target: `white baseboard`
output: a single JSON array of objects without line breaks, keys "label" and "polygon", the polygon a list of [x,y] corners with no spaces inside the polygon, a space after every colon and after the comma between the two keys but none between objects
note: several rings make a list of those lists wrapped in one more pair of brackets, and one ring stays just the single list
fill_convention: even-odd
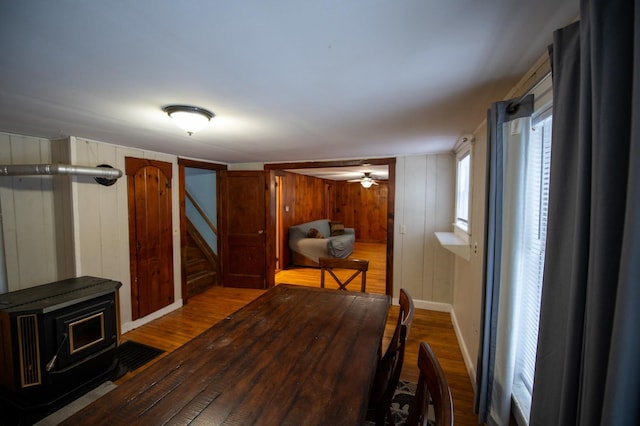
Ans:
[{"label": "white baseboard", "polygon": [[476,380],[476,371],[474,367],[474,363],[470,356],[458,324],[454,309],[452,308],[450,312],[452,322],[458,343],[462,353],[463,359],[475,394]]},{"label": "white baseboard", "polygon": [[171,304],[140,319],[122,324],[121,331],[122,334],[132,330],[150,322],[167,314],[183,306],[183,299],[179,299]]},{"label": "white baseboard", "polygon": [[[475,393],[476,377],[476,372],[473,361],[470,356],[468,349],[464,340],[458,324],[454,309],[451,304],[444,303],[421,300],[414,299],[414,304],[415,308],[449,313],[450,315],[457,341],[460,348],[467,372]],[[399,304],[399,298],[393,298],[391,302],[395,305]]]},{"label": "white baseboard", "polygon": [[[435,311],[442,312],[451,312],[452,307],[450,304],[446,303],[437,302],[413,299],[414,305],[415,308]],[[392,298],[392,305],[399,305],[399,298]]]}]

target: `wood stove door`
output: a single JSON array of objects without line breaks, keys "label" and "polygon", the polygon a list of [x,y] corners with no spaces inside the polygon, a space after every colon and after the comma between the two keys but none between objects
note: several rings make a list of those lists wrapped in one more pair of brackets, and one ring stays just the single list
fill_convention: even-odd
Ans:
[{"label": "wood stove door", "polygon": [[174,302],[173,264],[172,201],[171,192],[172,164],[167,162],[126,157],[126,172],[128,179],[129,223],[132,312],[132,319],[137,320]]}]

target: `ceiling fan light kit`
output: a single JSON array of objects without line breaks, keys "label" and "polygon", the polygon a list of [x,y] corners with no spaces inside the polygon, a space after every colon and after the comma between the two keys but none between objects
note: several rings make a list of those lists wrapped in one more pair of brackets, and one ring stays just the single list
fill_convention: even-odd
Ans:
[{"label": "ceiling fan light kit", "polygon": [[210,121],[215,115],[214,113],[206,109],[194,106],[184,105],[169,105],[162,108],[174,121],[176,125],[186,131],[190,136],[194,133],[202,129],[208,125]]},{"label": "ceiling fan light kit", "polygon": [[369,188],[373,185],[378,185],[378,183],[372,178],[371,173],[372,172],[364,172],[363,177],[359,179],[355,179],[347,181],[349,182],[360,182],[361,186],[365,188]]},{"label": "ceiling fan light kit", "polygon": [[370,188],[374,183],[373,179],[365,177],[365,178],[362,179],[360,183],[365,188]]}]

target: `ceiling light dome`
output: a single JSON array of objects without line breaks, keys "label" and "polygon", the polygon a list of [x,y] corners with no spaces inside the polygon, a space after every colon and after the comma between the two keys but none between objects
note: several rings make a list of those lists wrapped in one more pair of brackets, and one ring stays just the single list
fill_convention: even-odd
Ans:
[{"label": "ceiling light dome", "polygon": [[186,131],[190,136],[194,133],[206,127],[210,121],[215,115],[208,110],[199,107],[183,105],[170,105],[162,108],[175,122],[177,126]]}]

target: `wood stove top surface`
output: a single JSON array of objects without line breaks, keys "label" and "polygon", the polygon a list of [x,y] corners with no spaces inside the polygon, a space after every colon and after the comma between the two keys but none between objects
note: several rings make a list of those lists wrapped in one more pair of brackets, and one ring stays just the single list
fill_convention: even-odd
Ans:
[{"label": "wood stove top surface", "polygon": [[76,303],[85,299],[94,298],[103,294],[113,293],[123,285],[119,282],[108,279],[89,276],[72,278],[45,284],[0,295],[0,311],[9,313],[13,312],[36,311],[44,313],[62,308],[71,303]]}]

